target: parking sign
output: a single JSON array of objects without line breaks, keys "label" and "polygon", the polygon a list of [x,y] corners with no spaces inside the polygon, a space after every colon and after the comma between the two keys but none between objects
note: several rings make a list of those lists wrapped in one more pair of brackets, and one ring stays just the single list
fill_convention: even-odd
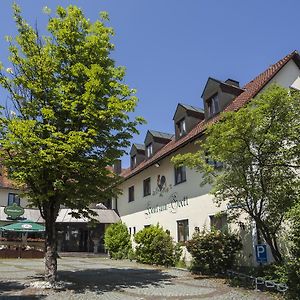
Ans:
[{"label": "parking sign", "polygon": [[256,259],[257,263],[267,263],[267,250],[266,245],[262,244],[258,244],[257,246],[256,244]]}]

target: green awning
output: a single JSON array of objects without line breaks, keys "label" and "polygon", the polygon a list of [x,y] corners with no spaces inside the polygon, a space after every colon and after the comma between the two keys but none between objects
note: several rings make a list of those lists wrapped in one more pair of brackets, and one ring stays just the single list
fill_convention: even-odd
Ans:
[{"label": "green awning", "polygon": [[15,223],[0,227],[0,230],[6,231],[17,232],[43,232],[45,231],[45,227],[42,225],[41,225],[29,220],[26,220]]}]

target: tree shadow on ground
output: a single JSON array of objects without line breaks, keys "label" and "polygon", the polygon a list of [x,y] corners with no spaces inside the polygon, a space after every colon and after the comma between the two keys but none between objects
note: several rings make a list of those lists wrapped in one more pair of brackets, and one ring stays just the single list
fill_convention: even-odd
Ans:
[{"label": "tree shadow on ground", "polygon": [[26,290],[27,288],[25,285],[19,282],[15,281],[0,281],[0,299],[2,300],[9,299],[7,300],[30,299],[41,299],[45,297],[44,295],[36,295],[34,291],[30,292],[32,291],[27,290],[25,295],[14,295]]},{"label": "tree shadow on ground", "polygon": [[58,271],[59,280],[71,283],[66,288],[75,292],[76,293],[83,293],[86,291],[96,292],[100,294],[113,291],[120,291],[126,288],[146,288],[150,286],[158,286],[172,284],[172,280],[176,277],[160,270],[146,269],[140,269],[128,268],[124,269],[120,268],[102,268],[98,269],[88,269],[76,271]]}]

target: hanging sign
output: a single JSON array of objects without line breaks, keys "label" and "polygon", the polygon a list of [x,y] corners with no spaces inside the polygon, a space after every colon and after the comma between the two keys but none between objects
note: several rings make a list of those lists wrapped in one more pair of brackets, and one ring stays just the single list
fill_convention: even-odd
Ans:
[{"label": "hanging sign", "polygon": [[24,214],[24,208],[23,208],[15,203],[12,204],[14,205],[6,206],[4,209],[4,213],[10,217],[12,219],[16,219],[22,215]]}]

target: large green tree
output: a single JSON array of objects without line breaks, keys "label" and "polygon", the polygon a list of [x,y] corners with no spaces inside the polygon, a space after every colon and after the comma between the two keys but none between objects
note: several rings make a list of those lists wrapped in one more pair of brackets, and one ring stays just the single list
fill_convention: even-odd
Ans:
[{"label": "large green tree", "polygon": [[13,113],[3,114],[1,121],[1,155],[12,179],[24,188],[24,192],[33,206],[38,207],[45,221],[46,235],[45,279],[51,282],[56,281],[57,267],[57,241],[55,223],[61,205],[77,210],[79,214],[87,216],[92,212],[87,208],[90,203],[106,199],[117,191],[110,188],[118,180],[108,167],[123,155],[133,133],[137,133],[136,126],[143,121],[139,118],[130,119],[128,113],[133,112],[137,102],[134,92],[123,81],[125,71],[123,67],[117,67],[109,55],[114,47],[110,40],[114,30],[105,25],[106,15],[101,15],[103,18],[94,22],[88,20],[77,6],[57,7],[55,16],[50,16],[47,28],[48,35],[41,37],[38,31],[27,23],[21,16],[20,8],[14,5],[14,17],[18,33],[14,39],[9,38],[9,45],[11,68],[1,69],[0,84],[9,92],[13,105]]},{"label": "large green tree", "polygon": [[[200,150],[196,153],[190,153],[176,156],[173,160],[176,164],[186,165],[204,173],[204,183],[212,184],[212,192],[217,203],[227,203],[228,212],[233,218],[238,219],[240,215],[246,213],[250,221],[255,222],[260,235],[269,245],[275,261],[279,262],[283,260],[278,244],[278,234],[287,216],[288,211],[299,199],[300,139],[300,100],[299,93],[273,85],[258,96],[247,105],[236,112],[230,112],[222,114],[219,121],[210,126],[206,132],[206,138],[200,142]],[[216,168],[212,161],[223,162],[223,169]]]}]

